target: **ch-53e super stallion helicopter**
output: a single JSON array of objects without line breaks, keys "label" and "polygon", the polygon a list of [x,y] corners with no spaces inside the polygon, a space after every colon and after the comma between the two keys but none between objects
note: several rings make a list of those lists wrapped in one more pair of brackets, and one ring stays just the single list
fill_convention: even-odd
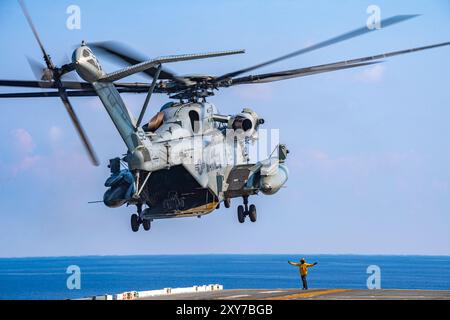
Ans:
[{"label": "ch-53e super stallion helicopter", "polygon": [[[450,41],[442,43],[355,59],[284,71],[237,77],[256,69],[374,31],[363,27],[272,60],[219,76],[179,76],[161,67],[166,63],[243,53],[243,50],[168,56],[142,61],[133,54],[112,42],[93,43],[90,47],[84,42],[73,52],[72,61],[59,67],[55,66],[44,48],[23,2],[19,1],[42,52],[46,66],[41,68],[40,80],[34,81],[10,80],[0,80],[1,86],[35,87],[55,90],[44,92],[16,93],[0,94],[0,98],[60,97],[94,165],[100,164],[91,145],[69,101],[69,96],[98,96],[128,149],[124,158],[117,157],[109,161],[111,176],[104,182],[107,189],[103,201],[107,207],[118,207],[125,204],[137,206],[137,213],[131,215],[131,229],[136,232],[142,224],[145,230],[150,230],[151,220],[178,217],[202,216],[215,210],[222,201],[228,209],[232,198],[243,198],[243,204],[237,207],[239,222],[243,223],[247,215],[254,223],[257,217],[255,205],[248,205],[248,197],[258,193],[273,194],[282,188],[288,178],[288,172],[285,162],[288,152],[285,145],[279,143],[269,157],[251,164],[247,152],[247,145],[258,140],[258,130],[265,121],[249,108],[244,108],[241,113],[234,115],[220,114],[217,108],[206,100],[218,89],[243,84],[257,84],[328,72],[380,63],[380,59],[412,52],[449,45]],[[105,52],[126,62],[132,66],[110,73],[105,73],[91,48]],[[164,93],[176,101],[166,103],[150,121],[142,124],[152,93]],[[137,120],[122,100],[120,93],[147,93],[146,99]],[[126,83],[117,81],[133,74],[141,72],[153,78],[151,83]],[[413,18],[417,15],[397,15],[381,21],[382,28]],[[64,76],[73,70],[86,82],[63,80]]]}]

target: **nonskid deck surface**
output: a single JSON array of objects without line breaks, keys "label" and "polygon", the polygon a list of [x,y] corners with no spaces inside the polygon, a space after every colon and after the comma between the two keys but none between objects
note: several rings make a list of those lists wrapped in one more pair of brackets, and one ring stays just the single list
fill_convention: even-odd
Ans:
[{"label": "nonskid deck surface", "polygon": [[197,293],[187,293],[148,297],[140,300],[324,300],[418,300],[450,300],[450,290],[409,290],[387,289],[372,290],[352,289],[312,289],[308,290],[292,289],[237,289],[235,290],[225,290]]}]

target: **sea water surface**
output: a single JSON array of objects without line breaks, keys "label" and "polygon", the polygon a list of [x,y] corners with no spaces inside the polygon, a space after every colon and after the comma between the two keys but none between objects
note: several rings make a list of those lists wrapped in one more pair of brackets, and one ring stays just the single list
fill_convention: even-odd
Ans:
[{"label": "sea water surface", "polygon": [[[147,290],[171,287],[183,287],[206,284],[223,284],[225,289],[246,288],[289,288],[301,286],[297,268],[289,265],[288,260],[298,261],[303,255],[309,263],[317,261],[318,265],[311,269],[308,276],[310,288],[367,288],[367,280],[369,276],[366,269],[371,265],[377,265],[381,271],[381,288],[450,290],[450,256],[391,256],[359,255],[306,255],[292,254],[290,255],[162,255],[140,256],[96,256],[29,258],[0,258],[0,299],[58,299],[77,298],[107,293],[112,294],[130,290]],[[65,272],[70,265],[79,266],[81,273],[81,288],[72,290],[67,289],[67,280],[70,275]]]}]

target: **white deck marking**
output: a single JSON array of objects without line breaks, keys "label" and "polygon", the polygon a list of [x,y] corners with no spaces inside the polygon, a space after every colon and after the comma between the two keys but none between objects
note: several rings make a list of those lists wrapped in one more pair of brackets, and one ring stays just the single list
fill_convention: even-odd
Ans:
[{"label": "white deck marking", "polygon": [[259,292],[260,294],[264,294],[279,293],[283,292],[285,291],[280,291],[274,290],[276,291],[267,291]]}]

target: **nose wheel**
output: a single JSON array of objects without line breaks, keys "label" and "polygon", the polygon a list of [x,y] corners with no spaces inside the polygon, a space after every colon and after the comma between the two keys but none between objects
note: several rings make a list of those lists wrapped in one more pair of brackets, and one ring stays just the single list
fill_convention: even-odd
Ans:
[{"label": "nose wheel", "polygon": [[238,220],[240,223],[244,223],[247,216],[249,217],[251,222],[256,222],[257,218],[257,214],[256,207],[253,203],[249,207],[248,204],[248,196],[244,198],[244,204],[237,207],[237,210]]}]

